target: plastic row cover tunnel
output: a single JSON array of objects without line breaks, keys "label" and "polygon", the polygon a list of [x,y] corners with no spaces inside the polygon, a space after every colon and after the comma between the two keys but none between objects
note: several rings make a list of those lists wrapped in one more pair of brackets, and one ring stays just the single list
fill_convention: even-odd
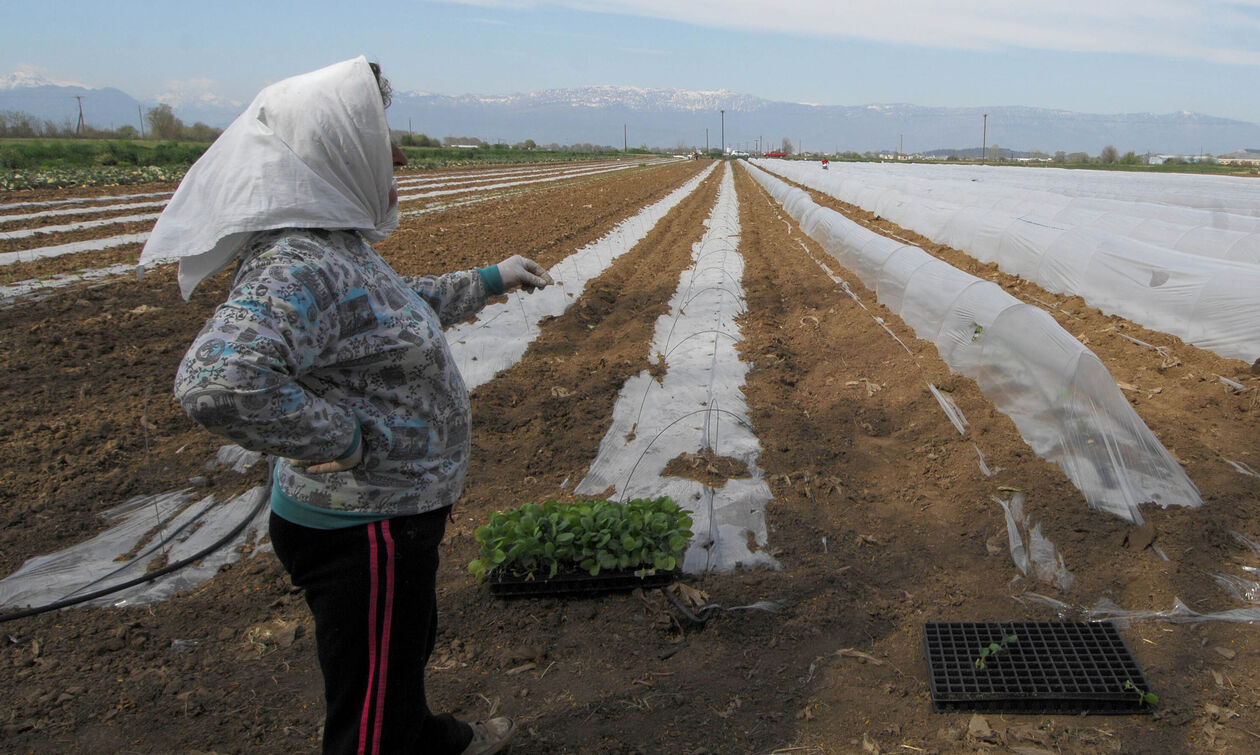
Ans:
[{"label": "plastic row cover tunnel", "polygon": [[993,283],[969,275],[919,249],[869,231],[836,212],[813,203],[808,194],[750,165],[748,170],[825,251],[877,293],[879,301],[903,319],[919,337],[935,343],[942,358],[953,370],[976,380],[985,396],[1013,420],[1024,440],[1040,456],[1059,465],[1092,506],[1137,523],[1141,523],[1140,503],[1198,506],[1201,502],[1197,488],[1131,407],[1100,360],[1041,310],[1018,301]]},{"label": "plastic row cover tunnel", "polygon": [[[1260,263],[1260,183],[1230,177],[1177,174],[1150,174],[937,164],[844,163],[820,178],[850,200],[872,211],[916,211],[923,207],[950,205],[994,211],[1060,226],[1094,228],[1188,254],[1242,262]],[[775,161],[761,164],[816,175],[821,172],[800,163]]]},{"label": "plastic row cover tunnel", "polygon": [[[808,162],[762,161],[773,172],[885,217],[934,241],[960,249],[978,260],[997,263],[1004,272],[1022,277],[1054,292],[1079,296],[1106,313],[1117,314],[1224,356],[1251,362],[1260,356],[1260,263],[1260,219],[1245,212],[1239,197],[1217,196],[1225,205],[1224,210],[1168,205],[1169,200],[1191,201],[1181,193],[1162,192],[1140,181],[1124,199],[1062,196],[1050,191],[1017,188],[1027,170],[990,168],[980,173],[962,173],[946,166],[894,166],[845,164],[841,170],[824,173]],[[1252,204],[1260,202],[1260,185],[1236,180],[1235,185],[1248,187]],[[1057,169],[1054,176],[1071,186],[1084,180]],[[1214,184],[1201,190],[1224,195],[1226,189]],[[1160,176],[1166,185],[1179,183],[1174,176]]]}]

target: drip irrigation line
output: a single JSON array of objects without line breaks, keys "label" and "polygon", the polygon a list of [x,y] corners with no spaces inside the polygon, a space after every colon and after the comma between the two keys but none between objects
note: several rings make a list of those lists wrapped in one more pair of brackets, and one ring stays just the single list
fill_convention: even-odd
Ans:
[{"label": "drip irrigation line", "polygon": [[669,355],[680,346],[692,338],[706,334],[711,333],[728,337],[737,344],[741,339],[737,336],[718,329],[707,329],[692,333],[675,344],[664,354],[665,358],[668,359]]},{"label": "drip irrigation line", "polygon": [[514,292],[514,297],[519,304],[522,315],[522,321],[524,332],[527,338],[530,335],[529,318],[524,305],[524,300],[519,291]]},{"label": "drip irrigation line", "polygon": [[[704,429],[704,439],[702,443],[702,451],[715,450],[719,442],[720,417],[714,418],[714,413],[720,413],[719,403],[716,399],[712,399],[712,391],[710,386],[709,396],[712,400],[706,405],[705,409],[706,415]],[[709,441],[709,429],[712,425],[714,429],[712,434],[713,440],[712,444]]]},{"label": "drip irrigation line", "polygon": [[714,549],[718,542],[718,537],[721,528],[714,518],[714,507],[715,489],[710,485],[704,484],[704,499],[709,525],[707,536],[709,542],[702,546],[706,554],[705,572],[713,569],[716,556]]},{"label": "drip irrigation line", "polygon": [[199,552],[154,571],[121,583],[73,598],[68,598],[41,606],[21,610],[0,615],[0,624],[72,606],[112,594],[137,585],[152,581],[185,567],[208,556],[226,545],[240,533],[269,503],[275,459],[273,459],[268,474],[268,481],[264,494],[259,497],[259,501],[245,518],[221,538]]}]

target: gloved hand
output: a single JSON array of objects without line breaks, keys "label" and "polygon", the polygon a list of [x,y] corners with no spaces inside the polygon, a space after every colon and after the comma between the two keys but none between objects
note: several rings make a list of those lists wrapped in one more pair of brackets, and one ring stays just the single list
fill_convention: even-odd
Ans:
[{"label": "gloved hand", "polygon": [[497,265],[502,284],[505,292],[510,291],[518,287],[522,287],[528,292],[543,288],[554,282],[552,278],[542,266],[532,260],[519,255],[514,255]]},{"label": "gloved hand", "polygon": [[364,443],[360,442],[351,455],[343,459],[326,461],[304,460],[291,459],[290,463],[293,467],[302,469],[308,474],[324,474],[345,471],[357,466],[362,460]]}]

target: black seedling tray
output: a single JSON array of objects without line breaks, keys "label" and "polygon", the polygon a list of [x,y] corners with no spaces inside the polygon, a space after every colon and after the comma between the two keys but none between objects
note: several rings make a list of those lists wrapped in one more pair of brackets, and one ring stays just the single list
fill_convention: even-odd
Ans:
[{"label": "black seedling tray", "polygon": [[582,597],[612,592],[663,587],[673,583],[680,574],[680,570],[660,571],[637,576],[634,571],[605,571],[593,576],[586,572],[559,574],[552,578],[530,577],[519,577],[509,574],[501,574],[496,569],[487,576],[490,594],[499,597]]},{"label": "black seedling tray", "polygon": [[[960,711],[1002,713],[1073,714],[1082,713],[1109,714],[1149,713],[1153,709],[1142,700],[1141,691],[1149,691],[1143,674],[1112,622],[1012,622],[1008,623],[924,623],[924,645],[928,665],[930,690],[934,709],[939,712]],[[987,658],[983,669],[975,666],[981,650],[1011,634],[1018,638]]]}]

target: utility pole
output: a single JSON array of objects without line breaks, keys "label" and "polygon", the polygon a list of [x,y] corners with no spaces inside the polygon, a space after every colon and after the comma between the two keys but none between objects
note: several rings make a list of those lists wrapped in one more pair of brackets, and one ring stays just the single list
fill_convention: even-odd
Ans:
[{"label": "utility pole", "polygon": [[722,154],[725,158],[725,150],[724,127],[724,109],[720,109],[721,117],[721,136]]},{"label": "utility pole", "polygon": [[140,127],[140,131],[141,139],[145,139],[144,126],[144,122],[142,108],[140,105],[137,106],[138,111]]},{"label": "utility pole", "polygon": [[904,152],[904,135],[899,133],[899,144],[898,159],[900,160]]},{"label": "utility pole", "polygon": [[78,101],[78,108],[79,112],[78,121],[76,128],[76,136],[80,136],[85,125],[82,104],[82,95],[77,95],[73,97]]},{"label": "utility pole", "polygon": [[623,124],[623,153],[628,151],[628,129],[627,124]]},{"label": "utility pole", "polygon": [[987,146],[987,112],[983,116],[982,144],[981,163],[984,164],[986,158]]},{"label": "utility pole", "polygon": [[710,152],[709,135],[709,129],[707,126],[705,129],[706,148],[705,150],[706,156]]}]

